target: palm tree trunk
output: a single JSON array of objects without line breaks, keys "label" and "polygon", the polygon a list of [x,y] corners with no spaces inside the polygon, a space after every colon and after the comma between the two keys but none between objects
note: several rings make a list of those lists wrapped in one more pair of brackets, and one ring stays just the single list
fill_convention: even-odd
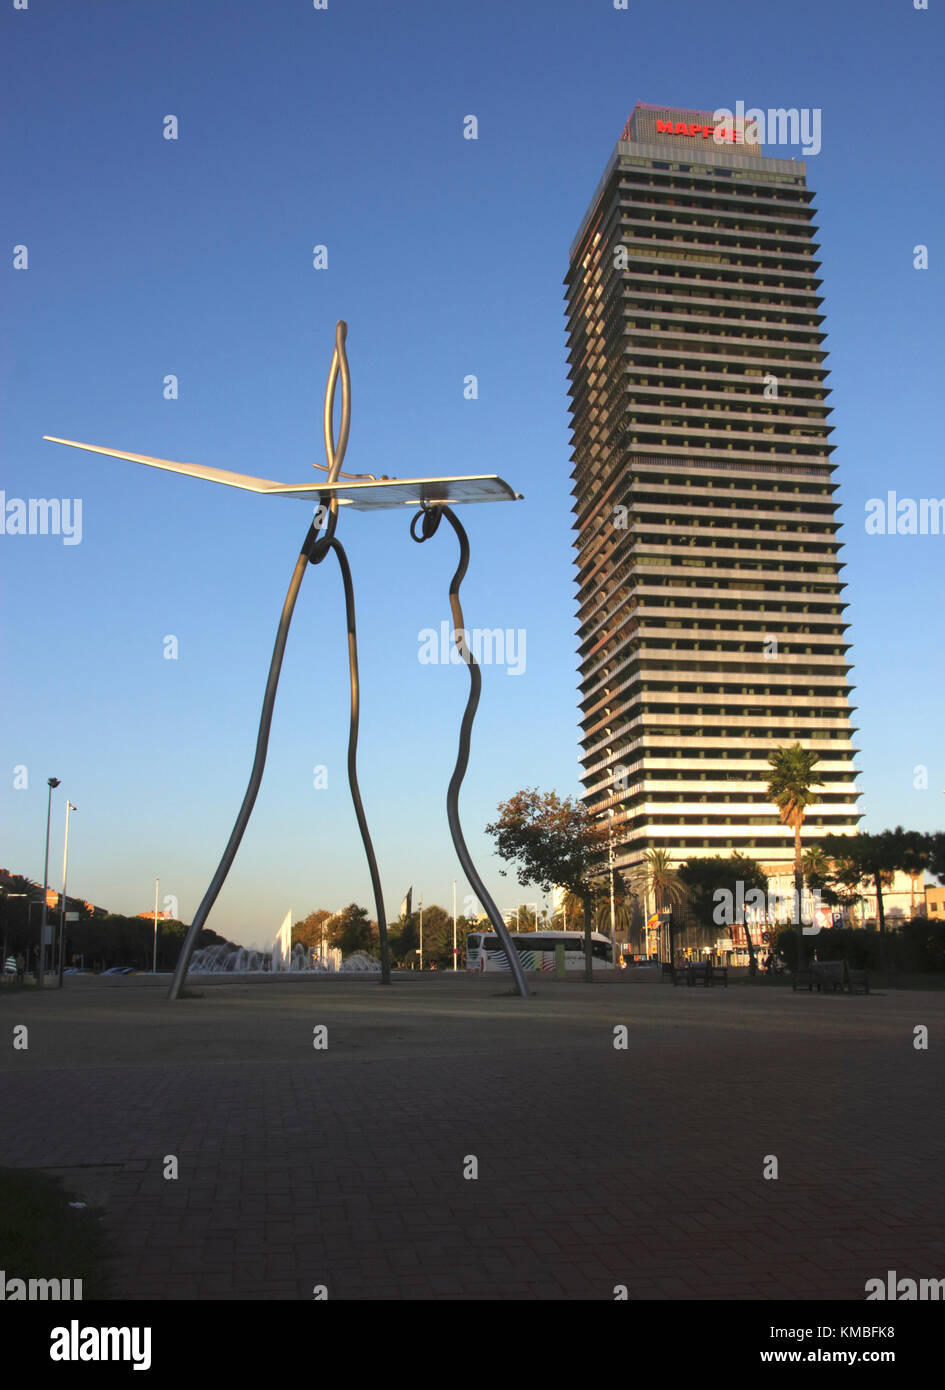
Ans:
[{"label": "palm tree trunk", "polygon": [[885,913],[882,892],[881,874],[877,871],[874,876],[877,898],[877,908],[880,937],[880,948],[881,968],[888,976],[888,964],[885,917]]},{"label": "palm tree trunk", "polygon": [[799,821],[795,821],[794,830],[795,843],[794,860],[794,890],[797,957],[797,969],[800,973],[806,968],[805,949],[803,933],[802,912],[801,908],[803,885],[801,830]]},{"label": "palm tree trunk", "polygon": [[591,894],[589,890],[585,890],[582,894],[584,917],[585,945],[585,982],[591,983],[593,978],[593,947],[591,934],[592,928]]},{"label": "palm tree trunk", "polygon": [[747,947],[749,956],[749,978],[754,981],[757,971],[757,964],[755,958],[754,949],[747,920],[743,924],[743,930],[745,931]]}]

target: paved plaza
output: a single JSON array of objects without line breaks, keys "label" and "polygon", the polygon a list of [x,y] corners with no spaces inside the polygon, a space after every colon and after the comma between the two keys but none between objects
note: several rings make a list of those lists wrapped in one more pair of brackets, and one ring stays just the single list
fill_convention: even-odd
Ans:
[{"label": "paved plaza", "polygon": [[[6,994],[0,1007],[4,1109],[0,1165],[46,1169],[103,1210],[114,1252],[113,1296],[128,1299],[310,1299],[319,1284],[331,1299],[611,1299],[620,1284],[632,1299],[863,1299],[865,1281],[891,1270],[916,1279],[943,1276],[943,993],[902,990],[862,996],[800,995],[779,987],[682,988],[628,977],[594,981],[537,979],[531,1001],[511,996],[501,976],[398,975],[388,990],[365,978],[192,978],[189,989],[203,997],[167,1002],[167,980],[76,978],[61,992]],[[12,1026],[29,1025],[29,1051],[12,1049]],[[927,1051],[913,1046],[918,1024],[930,1030]],[[180,1160],[177,1180],[163,1177],[169,1154]],[[613,1046],[618,1025],[629,1028],[625,1050]],[[312,1046],[323,1025],[328,1047]]]}]

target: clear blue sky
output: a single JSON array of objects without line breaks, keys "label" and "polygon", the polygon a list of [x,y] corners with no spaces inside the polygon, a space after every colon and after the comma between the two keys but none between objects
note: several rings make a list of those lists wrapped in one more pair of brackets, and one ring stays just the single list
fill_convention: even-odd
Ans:
[{"label": "clear blue sky", "polygon": [[[7,497],[82,498],[82,543],[51,536],[0,536],[3,695],[0,864],[41,880],[47,776],[63,779],[54,799],[51,882],[59,886],[65,795],[78,805],[70,833],[70,890],[120,912],[149,909],[155,874],[189,921],[220,856],[245,787],[276,619],[307,519],[306,503],[249,496],[41,442],[46,433],[293,481],[312,478],[335,319],[348,320],[354,408],[347,469],[400,475],[499,471],[527,501],[463,510],[474,553],[464,595],[468,625],[526,631],[526,673],[488,669],[461,810],[472,851],[503,909],[530,895],[500,875],[482,828],[500,801],[525,785],[579,792],[563,282],[568,246],[635,101],[694,107],[820,108],[823,148],[807,165],[819,215],[853,650],[864,826],[940,827],[944,783],[942,536],[867,536],[862,519],[870,496],[942,496],[942,5],[918,12],[909,0],[798,0],[790,6],[631,0],[625,13],[606,0],[332,0],[323,12],[307,1],[31,0],[27,11],[1,10],[3,207],[2,481]],[[392,916],[408,884],[447,907],[456,865],[443,810],[467,679],[460,667],[420,665],[417,633],[446,619],[455,546],[445,528],[423,548],[409,542],[406,514],[349,515],[340,526],[357,582],[363,687],[361,780]],[[269,942],[284,914],[372,900],[346,784],[347,680],[341,585],[329,562],[306,575],[283,671],[266,776],[251,826],[210,925],[241,942]],[[13,246],[28,245],[29,270],[13,270]],[[930,270],[912,268],[917,243],[929,245]],[[328,246],[328,269],[312,269],[313,245]],[[179,140],[162,138],[165,115],[178,116]],[[165,375],[179,377],[179,400],[163,399]],[[165,635],[179,638],[179,660],[163,659]],[[463,399],[465,375],[478,376],[479,399]],[[461,135],[468,114],[479,118],[478,141]],[[328,767],[327,789],[312,787],[315,764]],[[15,767],[28,768],[29,789],[13,790]],[[928,789],[913,789],[918,764],[928,767]]]}]

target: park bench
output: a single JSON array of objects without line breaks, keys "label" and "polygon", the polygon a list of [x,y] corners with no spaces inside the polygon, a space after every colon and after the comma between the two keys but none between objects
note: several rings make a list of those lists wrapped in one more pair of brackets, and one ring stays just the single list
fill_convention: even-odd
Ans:
[{"label": "park bench", "polygon": [[815,987],[821,992],[841,992],[846,991],[853,994],[870,992],[868,974],[866,970],[851,970],[845,961],[812,961],[808,970],[793,973],[792,986],[793,991],[806,987],[809,992]]},{"label": "park bench", "polygon": [[686,983],[689,987],[700,983],[707,987],[721,981],[727,989],[727,967],[719,967],[700,962],[688,965],[681,969],[674,969],[673,980],[674,985]]},{"label": "park bench", "polygon": [[845,987],[847,968],[845,961],[811,961],[810,971],[812,983],[821,993],[829,990],[833,992],[842,991]]}]

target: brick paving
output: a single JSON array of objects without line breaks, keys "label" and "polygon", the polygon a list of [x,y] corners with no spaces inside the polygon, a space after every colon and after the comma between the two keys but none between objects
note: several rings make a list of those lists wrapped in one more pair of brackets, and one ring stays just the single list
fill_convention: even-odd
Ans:
[{"label": "brick paving", "polygon": [[[863,1299],[866,1280],[892,1269],[912,1278],[945,1276],[942,1095],[945,992],[891,991],[866,997],[797,995],[781,988],[675,989],[654,981],[540,981],[530,1002],[510,997],[498,977],[398,976],[389,991],[366,979],[193,980],[200,997],[169,1004],[158,981],[76,979],[61,992],[0,996],[0,1037],[18,1022],[29,1025],[29,1051],[0,1051],[4,1110],[0,1165],[48,1169],[106,1212],[115,1296],[126,1299],[310,1299],[321,1284],[332,1299],[612,1299],[618,1283],[635,1299]],[[929,1026],[929,1051],[913,1048],[914,1025]],[[616,1024],[630,1026],[627,1051],[612,1046]],[[313,1027],[328,1027],[328,1050],[313,1049]],[[178,1180],[163,1178],[166,1155],[179,1158]],[[778,1180],[762,1177],[767,1155],[778,1160]],[[469,1155],[479,1162],[475,1181],[462,1176]]]}]

